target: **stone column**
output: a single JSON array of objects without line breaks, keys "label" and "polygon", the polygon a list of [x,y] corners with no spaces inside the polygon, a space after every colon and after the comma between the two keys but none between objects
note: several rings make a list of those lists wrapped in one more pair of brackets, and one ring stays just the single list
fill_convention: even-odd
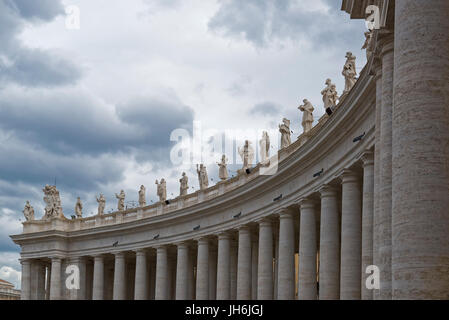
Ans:
[{"label": "stone column", "polygon": [[189,248],[188,261],[188,299],[190,300],[194,300],[196,295],[195,294],[196,283],[195,278],[194,270],[196,263],[196,256],[195,256],[193,248]]},{"label": "stone column", "polygon": [[50,300],[50,295],[51,277],[51,264],[46,264],[46,277],[45,300]]},{"label": "stone column", "polygon": [[198,240],[197,271],[196,288],[196,300],[209,300],[209,240],[206,238],[202,238]]},{"label": "stone column", "polygon": [[155,300],[168,300],[168,254],[166,246],[161,246],[157,248],[156,276]]},{"label": "stone column", "polygon": [[231,241],[230,248],[230,299],[232,300],[236,300],[237,296],[237,274],[238,244],[236,240],[232,239]]},{"label": "stone column", "polygon": [[113,296],[113,300],[125,300],[126,298],[125,272],[125,256],[124,252],[118,252],[120,253],[115,253],[115,258],[114,277]]},{"label": "stone column", "polygon": [[294,300],[295,296],[295,268],[294,264],[295,246],[294,221],[292,212],[288,211],[284,211],[280,214],[279,233],[278,277],[278,283],[277,300]]},{"label": "stone column", "polygon": [[176,300],[186,300],[189,298],[188,295],[188,262],[189,248],[187,243],[184,242],[177,245],[177,268],[176,291]]},{"label": "stone column", "polygon": [[[379,251],[380,241],[380,226],[381,222],[380,215],[380,147],[380,131],[382,100],[382,67],[380,59],[375,59],[374,64],[376,84],[376,103],[375,126],[375,140],[374,163],[374,196],[373,229],[373,265],[380,265],[379,257],[380,259]],[[378,289],[373,292],[373,298],[377,299],[379,294]]]},{"label": "stone column", "polygon": [[342,211],[341,234],[341,251],[340,284],[340,300],[357,300],[361,298],[361,217],[361,194],[359,178],[355,172],[346,168],[341,175],[342,185]]},{"label": "stone column", "polygon": [[221,233],[218,238],[218,252],[217,275],[217,300],[230,300],[230,242],[231,238],[228,233]]},{"label": "stone column", "polygon": [[21,300],[30,300],[31,298],[31,261],[29,260],[21,259],[22,270],[21,287]]},{"label": "stone column", "polygon": [[251,300],[251,273],[252,269],[251,262],[251,235],[250,228],[246,225],[239,228],[238,252],[238,256],[237,261],[238,261],[237,274],[237,300]]},{"label": "stone column", "polygon": [[61,258],[56,257],[52,257],[54,258],[51,258],[51,277],[50,300],[61,300],[61,295],[62,291],[61,284]]},{"label": "stone column", "polygon": [[273,234],[272,221],[269,219],[264,219],[259,222],[259,239],[258,272],[258,292],[257,296],[258,300],[273,300]]},{"label": "stone column", "polygon": [[277,221],[276,220],[273,224],[273,230],[274,240],[273,238],[274,244],[273,242],[274,250],[274,262],[273,269],[274,267],[273,278],[274,276],[273,283],[273,300],[277,300],[278,298],[278,273],[279,267],[278,269],[279,263],[279,225]]},{"label": "stone column", "polygon": [[373,224],[374,202],[374,157],[373,152],[367,151],[362,157],[364,171],[363,182],[362,218],[362,267],[361,272],[362,276],[361,283],[361,296],[362,300],[373,300],[373,291],[366,288],[366,282],[367,276],[366,269],[368,266],[373,264]]},{"label": "stone column", "polygon": [[299,273],[298,300],[317,300],[317,244],[315,203],[309,199],[303,199],[300,204],[300,223],[299,258]]},{"label": "stone column", "polygon": [[148,276],[147,257],[147,253],[145,249],[137,249],[136,252],[136,264],[135,277],[135,281],[134,300],[148,300],[148,287],[149,281]]},{"label": "stone column", "polygon": [[449,290],[449,138],[449,36],[449,2],[445,0],[396,0],[395,5],[394,97],[393,120],[393,129],[392,234],[393,243],[392,248],[393,299],[447,299]]},{"label": "stone column", "polygon": [[252,273],[252,290],[251,299],[253,300],[257,300],[257,296],[258,288],[257,284],[258,282],[258,249],[259,251],[258,244],[258,236],[256,235],[252,235],[252,243],[251,241],[252,247],[251,251],[252,255],[251,258],[252,270],[251,275]]},{"label": "stone column", "polygon": [[214,246],[210,246],[209,251],[209,300],[216,300],[217,272],[217,248]]},{"label": "stone column", "polygon": [[104,300],[104,257],[101,255],[98,255],[94,256],[94,264],[93,285],[93,295],[92,299],[95,300]]},{"label": "stone column", "polygon": [[391,299],[391,248],[392,240],[391,236],[392,200],[392,127],[393,97],[394,45],[392,35],[381,39],[380,43],[382,47],[381,55],[382,63],[382,100],[380,126],[380,146],[379,197],[379,223],[378,227],[379,237],[378,266],[380,270],[380,299]]},{"label": "stone column", "polygon": [[325,185],[320,189],[321,201],[321,213],[320,236],[320,256],[319,279],[319,300],[338,300],[340,297],[340,226],[338,204],[338,194],[337,189],[329,185]]},{"label": "stone column", "polygon": [[[70,264],[77,266],[79,271],[79,289],[72,289],[68,290],[69,292],[69,296],[70,300],[86,300],[86,259],[83,257],[75,257],[70,260]],[[65,274],[65,269],[64,272],[65,276],[69,276],[69,274]],[[65,281],[62,282],[65,284]]]}]

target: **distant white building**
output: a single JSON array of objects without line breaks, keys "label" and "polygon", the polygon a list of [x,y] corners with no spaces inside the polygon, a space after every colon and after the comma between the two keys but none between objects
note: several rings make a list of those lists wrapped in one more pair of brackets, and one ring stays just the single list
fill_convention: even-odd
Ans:
[{"label": "distant white building", "polygon": [[16,287],[11,283],[5,280],[0,279],[0,300],[20,300],[20,297],[21,291],[14,288]]}]

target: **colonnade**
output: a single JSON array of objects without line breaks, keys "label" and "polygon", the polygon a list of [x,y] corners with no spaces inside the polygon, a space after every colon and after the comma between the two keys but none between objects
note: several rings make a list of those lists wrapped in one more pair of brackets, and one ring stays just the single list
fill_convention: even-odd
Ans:
[{"label": "colonnade", "polygon": [[[144,300],[150,299],[247,300],[298,299],[302,300],[325,299],[354,299],[369,298],[361,294],[365,289],[365,277],[364,266],[372,260],[372,229],[374,174],[374,154],[372,150],[367,150],[353,168],[343,170],[338,178],[309,196],[299,199],[296,204],[280,209],[272,214],[233,229],[176,243],[126,251],[118,251],[92,256],[69,258],[61,257],[39,260],[22,260],[22,299],[86,299],[101,300],[106,299],[123,300],[127,299]],[[80,271],[80,290],[65,288],[65,268],[73,263]],[[31,277],[32,268],[38,270],[39,277]],[[31,279],[38,279],[38,285],[33,285]]]}]

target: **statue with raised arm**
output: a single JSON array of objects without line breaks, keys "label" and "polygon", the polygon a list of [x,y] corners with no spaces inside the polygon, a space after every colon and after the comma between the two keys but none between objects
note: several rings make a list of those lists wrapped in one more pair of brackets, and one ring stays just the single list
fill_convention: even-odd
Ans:
[{"label": "statue with raised arm", "polygon": [[223,181],[228,179],[227,162],[226,164],[227,160],[226,155],[223,154],[220,162],[217,163],[219,167],[219,178]]},{"label": "statue with raised arm", "polygon": [[279,125],[279,131],[281,134],[281,149],[282,149],[289,146],[291,143],[291,139],[290,120],[283,118],[283,124]]},{"label": "statue with raised arm", "polygon": [[125,203],[125,195],[124,190],[121,190],[120,194],[115,194],[115,195],[118,200],[118,206],[117,204],[118,211],[123,211],[125,208],[124,201]]},{"label": "statue with raised arm", "polygon": [[183,172],[182,175],[181,179],[179,180],[180,184],[180,196],[186,196],[188,192],[188,178],[185,172]]},{"label": "statue with raised arm", "polygon": [[348,93],[351,90],[355,83],[357,79],[356,78],[357,74],[356,69],[356,64],[355,62],[356,58],[351,52],[347,52],[345,57],[347,59],[343,68],[342,75],[344,76],[345,80],[345,88],[343,94],[344,95]]},{"label": "statue with raised arm", "polygon": [[373,33],[372,31],[369,31],[364,33],[366,39],[362,47],[362,49],[365,49],[366,51],[366,55],[368,61],[372,55],[373,51],[372,45]]},{"label": "statue with raised arm", "polygon": [[261,160],[260,161],[263,166],[265,166],[269,164],[269,156],[270,140],[269,136],[267,132],[268,131],[263,131],[262,135],[262,139],[259,142],[260,152],[260,156]]},{"label": "statue with raised arm", "polygon": [[60,218],[64,217],[62,209],[61,202],[59,194],[59,192],[56,188],[56,186],[52,186],[46,185],[43,190],[44,194],[44,198],[43,199],[46,204],[44,217],[41,219],[45,220],[57,217]]},{"label": "statue with raised arm", "polygon": [[244,144],[243,148],[238,147],[238,152],[242,160],[243,164],[242,170],[245,170],[251,168],[253,163],[254,155],[254,150],[249,140],[245,140],[245,144]]},{"label": "statue with raised arm", "polygon": [[139,197],[139,206],[141,207],[145,207],[146,205],[146,189],[144,185],[141,185],[139,192],[138,191]]},{"label": "statue with raised arm", "polygon": [[105,198],[103,194],[100,194],[99,198],[97,197],[96,196],[96,200],[98,204],[98,215],[103,215],[104,213],[105,206],[106,202]]},{"label": "statue with raised arm", "polygon": [[199,181],[200,189],[201,190],[208,188],[208,176],[206,166],[202,164],[201,163],[198,169],[198,163],[197,165],[197,172]]},{"label": "statue with raised arm", "polygon": [[77,218],[82,218],[82,211],[83,207],[80,197],[78,197],[77,200],[75,207],[75,213]]},{"label": "statue with raised arm", "polygon": [[166,182],[164,178],[163,177],[159,183],[157,179],[155,183],[157,186],[157,194],[159,198],[160,202],[162,202],[166,201]]},{"label": "statue with raised arm", "polygon": [[298,109],[303,112],[302,123],[303,128],[303,132],[305,133],[309,132],[312,128],[313,122],[313,114],[314,108],[312,104],[306,99],[303,100],[304,105],[299,105]]},{"label": "statue with raised arm", "polygon": [[27,221],[33,221],[34,219],[34,208],[30,205],[29,201],[26,201],[26,204],[23,211],[24,216],[26,220]]}]

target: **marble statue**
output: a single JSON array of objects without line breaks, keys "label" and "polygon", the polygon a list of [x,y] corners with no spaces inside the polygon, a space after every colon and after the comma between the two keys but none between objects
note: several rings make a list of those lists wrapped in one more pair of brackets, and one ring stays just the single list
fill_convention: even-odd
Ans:
[{"label": "marble statue", "polygon": [[26,204],[24,208],[23,213],[26,219],[26,221],[33,221],[34,219],[34,208],[30,205],[29,201],[26,201]]},{"label": "marble statue", "polygon": [[291,136],[290,124],[290,120],[289,120],[285,118],[283,120],[283,124],[279,125],[279,130],[281,134],[281,149],[282,149],[289,146],[291,143],[291,139],[290,134]]},{"label": "marble statue", "polygon": [[331,79],[327,79],[325,83],[326,84],[326,88],[321,91],[321,93],[323,97],[324,107],[326,111],[328,114],[332,113],[332,112],[337,104],[338,96],[338,94],[336,90],[336,86],[331,81]]},{"label": "marble statue", "polygon": [[254,150],[249,140],[245,140],[245,144],[244,144],[243,148],[238,147],[238,152],[241,158],[242,158],[243,164],[242,170],[245,170],[251,168],[253,163],[254,155]]},{"label": "marble statue", "polygon": [[162,178],[159,184],[158,180],[157,179],[155,183],[157,186],[157,194],[159,198],[160,201],[162,202],[166,201],[166,182],[164,178]]},{"label": "marble statue", "polygon": [[365,49],[366,51],[366,55],[368,61],[372,55],[373,51],[372,45],[373,33],[372,31],[369,31],[364,33],[366,39],[364,45],[363,43],[362,49]]},{"label": "marble statue", "polygon": [[208,186],[208,177],[206,168],[207,167],[202,164],[201,163],[198,170],[198,163],[197,165],[197,172],[199,181],[200,189],[201,190],[206,189]]},{"label": "marble statue", "polygon": [[82,211],[83,207],[80,197],[78,197],[77,200],[75,207],[75,213],[77,218],[82,218]]},{"label": "marble statue", "polygon": [[228,179],[227,162],[226,164],[227,158],[226,160],[226,155],[223,154],[221,160],[221,162],[217,163],[219,167],[219,178],[223,181]]},{"label": "marble statue", "polygon": [[96,200],[98,204],[98,215],[103,215],[104,213],[105,206],[106,202],[105,198],[103,194],[100,194],[100,198],[96,197]]},{"label": "marble statue", "polygon": [[188,178],[185,172],[182,173],[182,178],[179,180],[180,184],[180,196],[184,196],[187,195],[188,191]]},{"label": "marble statue", "polygon": [[298,109],[303,112],[302,123],[303,128],[303,132],[305,133],[309,132],[312,128],[313,122],[313,114],[314,108],[312,104],[306,99],[303,100],[304,105],[299,105]]},{"label": "marble statue", "polygon": [[262,139],[259,142],[260,159],[261,165],[265,166],[269,164],[269,156],[270,140],[269,136],[267,132],[268,131],[263,131],[262,135]]},{"label": "marble statue", "polygon": [[345,88],[343,94],[344,95],[348,93],[351,90],[355,83],[357,79],[356,64],[355,62],[356,58],[351,52],[347,52],[345,57],[347,59],[343,68],[342,75],[344,76],[345,80]]},{"label": "marble statue", "polygon": [[141,185],[139,192],[138,191],[139,197],[139,206],[141,207],[145,207],[146,205],[146,198],[145,193],[146,195],[146,189],[144,185]]},{"label": "marble statue", "polygon": [[64,216],[63,213],[59,192],[56,188],[56,186],[52,186],[46,185],[43,190],[44,194],[44,198],[43,199],[46,204],[44,218],[43,216],[43,220],[45,220],[57,217],[60,218]]},{"label": "marble statue", "polygon": [[125,195],[124,190],[121,190],[120,194],[115,194],[115,195],[118,200],[118,206],[117,204],[118,211],[123,211],[125,208],[124,202],[125,200]]}]

